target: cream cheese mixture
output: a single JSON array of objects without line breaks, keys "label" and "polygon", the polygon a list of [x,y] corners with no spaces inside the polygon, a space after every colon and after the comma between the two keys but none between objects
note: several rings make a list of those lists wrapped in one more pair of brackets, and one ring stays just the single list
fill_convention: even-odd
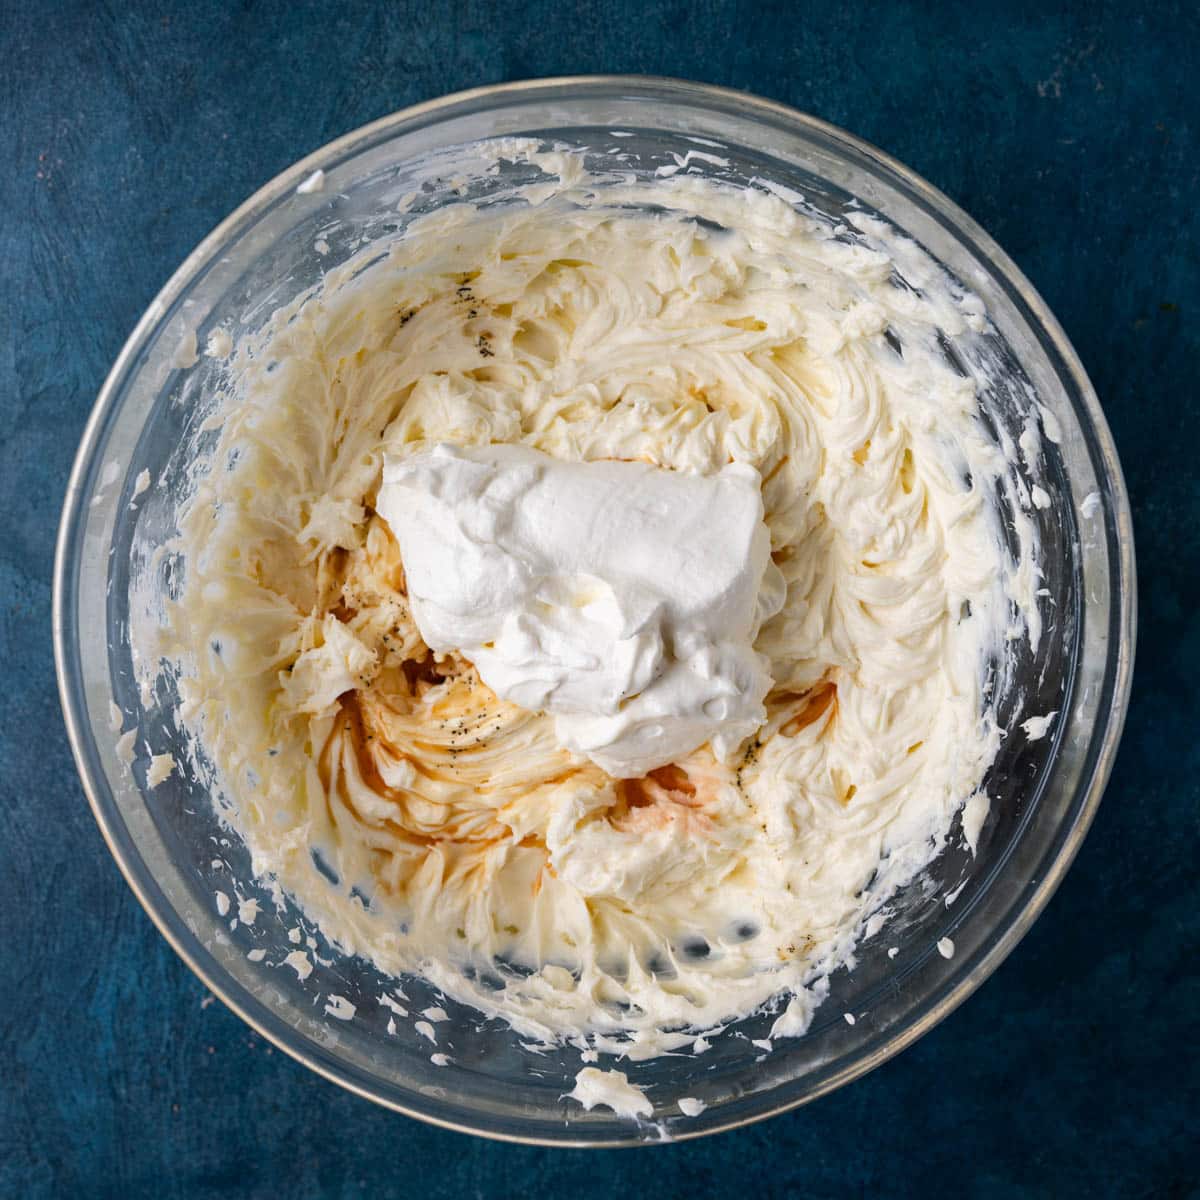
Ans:
[{"label": "cream cheese mixture", "polygon": [[1008,560],[992,495],[1006,461],[981,422],[976,380],[949,362],[944,346],[985,328],[983,308],[915,248],[863,214],[840,226],[806,215],[777,195],[686,178],[593,183],[571,155],[546,156],[557,179],[484,209],[465,202],[413,220],[401,238],[335,270],[234,354],[220,440],[179,524],[185,584],[169,613],[169,648],[196,759],[212,769],[258,873],[295,899],[333,942],[392,973],[419,972],[445,991],[543,1040],[627,1033],[643,1055],[683,1045],[784,995],[794,996],[776,1031],[801,1033],[830,971],[848,960],[868,918],[936,856],[968,801],[976,826],[987,806],[980,787],[1001,738],[983,684],[1009,638],[1037,636],[1030,551]]}]

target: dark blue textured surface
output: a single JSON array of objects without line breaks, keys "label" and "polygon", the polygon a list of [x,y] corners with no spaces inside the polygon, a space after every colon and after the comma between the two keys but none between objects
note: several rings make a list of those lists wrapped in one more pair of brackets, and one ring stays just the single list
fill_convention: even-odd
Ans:
[{"label": "dark blue textured surface", "polygon": [[[752,5],[703,0],[581,6],[550,0],[511,4],[178,4],[69,8],[0,4],[0,662],[4,675],[0,765],[0,1195],[275,1196],[711,1195],[1200,1195],[1197,815],[1200,810],[1200,404],[1196,392],[1200,155],[1194,82],[1200,67],[1200,19],[1193,4]],[[427,1128],[344,1094],[273,1051],[204,992],[153,929],[108,858],[71,766],[52,676],[49,619],[52,538],[71,458],[97,388],[128,331],[177,263],[216,222],[277,171],[336,135],[397,108],[455,89],[507,79],[591,71],[664,73],[747,88],[832,120],[881,145],[945,190],[997,237],[1051,304],[1088,367],[1114,430],[1132,494],[1142,582],[1139,666],[1125,742],[1097,822],[1069,878],[1024,943],[980,993],[921,1043],[864,1080],[810,1107],[732,1135],[665,1149],[604,1154],[505,1147]]]}]

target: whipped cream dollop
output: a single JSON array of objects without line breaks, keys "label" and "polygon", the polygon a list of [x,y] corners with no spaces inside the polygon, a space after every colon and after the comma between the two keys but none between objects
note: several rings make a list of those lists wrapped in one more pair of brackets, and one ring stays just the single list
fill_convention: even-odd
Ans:
[{"label": "whipped cream dollop", "polygon": [[677,472],[642,462],[563,462],[530,447],[507,445],[461,448],[442,444],[412,457],[386,457],[376,507],[398,541],[413,617],[425,643],[436,652],[461,651],[497,695],[529,710],[553,712],[558,739],[615,777],[640,777],[709,743],[722,762],[766,719],[764,699],[771,685],[767,660],[752,648],[760,627],[783,606],[784,578],[771,561],[757,471],[747,464],[731,464],[711,476]]},{"label": "whipped cream dollop", "polygon": [[1036,643],[1038,575],[1030,493],[1013,474],[1014,455],[1032,461],[1037,412],[1018,451],[991,419],[988,372],[997,361],[982,304],[913,243],[861,210],[828,219],[762,187],[588,172],[583,155],[507,143],[470,148],[429,182],[484,177],[485,202],[449,201],[383,234],[248,334],[221,366],[220,400],[197,412],[178,539],[161,550],[162,585],[138,662],[166,665],[189,743],[176,769],[206,780],[263,879],[298,902],[333,944],[396,976],[411,972],[543,1043],[565,1038],[636,1057],[694,1046],[738,1018],[791,994],[772,1036],[798,1036],[859,942],[961,827],[973,848],[988,810],[986,779],[1001,739],[996,707],[1015,640]]}]

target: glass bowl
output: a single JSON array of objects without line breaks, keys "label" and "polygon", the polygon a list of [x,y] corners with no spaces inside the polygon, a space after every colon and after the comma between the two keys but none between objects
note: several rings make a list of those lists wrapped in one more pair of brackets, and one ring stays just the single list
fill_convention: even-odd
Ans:
[{"label": "glass bowl", "polygon": [[[783,106],[728,90],[659,78],[580,77],[477,89],[408,109],[340,138],[277,177],[231,215],[187,258],[138,323],[101,390],[74,464],[58,539],[53,634],[61,697],[76,762],[98,823],[124,876],[165,937],[213,993],[274,1044],[325,1077],[381,1104],[442,1126],[515,1141],[582,1146],[692,1137],[738,1126],[813,1099],[877,1066],[926,1032],[978,987],[1019,941],[1063,877],[1095,813],[1116,749],[1129,693],[1134,643],[1135,583],[1130,512],[1116,452],[1093,390],[1056,320],[1007,257],[969,217],[908,169],[853,136]],[[878,214],[913,238],[986,303],[992,323],[988,350],[1005,369],[985,399],[989,418],[1016,439],[1022,414],[1038,404],[1046,434],[1040,480],[1052,503],[1032,512],[1041,537],[1047,629],[1036,659],[1018,656],[1001,715],[1009,734],[986,784],[993,803],[972,857],[958,839],[892,904],[898,913],[881,934],[862,942],[853,971],[839,970],[807,1035],[758,1048],[775,1018],[760,1012],[716,1040],[708,1053],[618,1064],[654,1103],[654,1117],[637,1123],[563,1100],[583,1063],[576,1049],[536,1053],[504,1026],[439,996],[418,978],[402,981],[412,1014],[439,1002],[450,1016],[437,1030],[447,1065],[431,1063],[429,1042],[377,998],[387,984],[367,962],[333,953],[290,905],[279,913],[252,880],[247,851],[223,828],[203,787],[180,771],[158,787],[148,786],[144,747],[162,754],[176,738],[167,691],[137,687],[129,633],[130,591],[147,568],[149,550],[169,537],[190,456],[221,381],[221,365],[211,358],[181,370],[180,346],[222,324],[248,332],[369,239],[400,231],[411,214],[453,199],[462,181],[437,177],[437,164],[454,146],[500,135],[521,135],[621,154],[648,173],[693,151],[686,168],[742,184],[769,179],[803,204],[835,216],[855,206]],[[281,966],[299,927],[319,960],[307,980]],[[1030,740],[1021,720],[1053,710],[1060,714],[1048,737]],[[261,901],[256,919],[221,900],[236,894]],[[707,1102],[698,1118],[679,1114],[681,1095]],[[401,214],[396,200],[415,189],[420,200]],[[325,186],[297,190],[319,168]],[[948,959],[936,947],[948,936],[956,949]]]}]

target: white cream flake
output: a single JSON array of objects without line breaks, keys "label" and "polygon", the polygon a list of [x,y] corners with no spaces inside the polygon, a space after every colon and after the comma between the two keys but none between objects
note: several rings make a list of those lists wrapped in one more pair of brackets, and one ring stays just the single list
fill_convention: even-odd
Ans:
[{"label": "white cream flake", "polygon": [[1043,716],[1032,717],[1023,722],[1021,726],[1030,742],[1039,741],[1045,736],[1057,714],[1057,709]]},{"label": "white cream flake", "polygon": [[344,996],[335,994],[329,996],[324,1006],[324,1012],[328,1015],[342,1021],[349,1021],[355,1016],[357,1009],[355,1005]]},{"label": "white cream flake", "polygon": [[962,811],[961,824],[964,841],[974,855],[977,851],[980,836],[989,811],[989,801],[986,792],[981,790],[972,796],[967,802]]},{"label": "white cream flake", "polygon": [[653,1111],[653,1106],[641,1088],[629,1082],[626,1074],[616,1070],[602,1070],[592,1067],[585,1067],[575,1076],[575,1087],[568,1095],[579,1102],[588,1112],[596,1106],[608,1107],[619,1116],[634,1119],[638,1117],[649,1117]]},{"label": "white cream flake", "polygon": [[108,488],[116,481],[120,474],[120,464],[114,460],[109,460],[103,465],[98,484],[98,491],[102,491]]},{"label": "white cream flake", "polygon": [[408,1009],[388,994],[382,993],[379,998],[381,1002],[394,1013],[403,1018],[409,1015]]},{"label": "white cream flake", "polygon": [[131,729],[119,737],[115,746],[115,752],[119,760],[128,765],[132,764],[135,754],[136,729]]},{"label": "white cream flake", "polygon": [[283,960],[283,964],[292,968],[296,973],[299,980],[303,981],[311,975],[313,970],[312,964],[307,954],[303,951],[291,951]]},{"label": "white cream flake", "polygon": [[195,329],[189,329],[181,338],[172,359],[172,365],[178,369],[188,369],[195,365],[199,358],[197,350],[198,344],[197,335]]},{"label": "white cream flake", "polygon": [[303,195],[313,194],[322,191],[325,185],[325,172],[321,169],[317,169],[302,181],[296,188],[297,193]]},{"label": "white cream flake", "polygon": [[797,993],[792,996],[783,1012],[776,1019],[770,1032],[770,1039],[782,1037],[798,1037],[806,1033],[812,1021],[817,1005],[824,999],[828,989],[828,980],[822,980],[815,986]]},{"label": "white cream flake", "polygon": [[1061,425],[1056,415],[1043,405],[1039,405],[1038,409],[1042,420],[1043,429],[1048,439],[1057,444],[1061,444],[1063,437]]},{"label": "white cream flake", "polygon": [[147,783],[150,788],[157,787],[172,775],[176,768],[175,758],[169,752],[151,756],[147,773]]},{"label": "white cream flake", "polygon": [[233,343],[230,335],[225,329],[217,328],[209,332],[204,353],[207,357],[217,359],[225,359],[232,353]]}]

